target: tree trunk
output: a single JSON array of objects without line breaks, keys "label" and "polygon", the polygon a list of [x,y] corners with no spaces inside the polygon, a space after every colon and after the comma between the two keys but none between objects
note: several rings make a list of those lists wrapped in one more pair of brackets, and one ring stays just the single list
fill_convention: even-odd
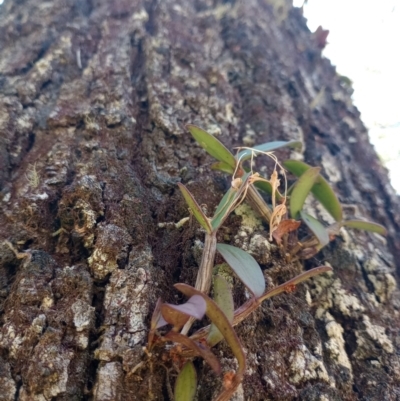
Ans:
[{"label": "tree trunk", "polygon": [[[305,150],[295,156],[320,167],[338,194],[347,216],[364,217],[382,224],[388,229],[387,241],[374,234],[343,229],[339,237],[304,266],[284,262],[279,253],[265,241],[267,226],[250,227],[245,217],[230,216],[219,239],[251,250],[263,268],[268,286],[278,285],[306,268],[330,262],[335,272],[301,284],[296,292],[276,296],[236,328],[245,348],[248,366],[235,400],[400,400],[400,300],[398,288],[400,248],[400,208],[396,196],[369,140],[358,111],[351,103],[351,89],[346,87],[328,60],[321,57],[320,40],[310,33],[300,11],[284,0],[213,1],[209,0],[51,0],[6,0],[0,8],[0,184],[0,400],[14,401],[71,400],[169,400],[168,389],[175,377],[167,351],[157,350],[150,358],[144,352],[151,314],[158,297],[172,303],[183,300],[173,286],[177,281],[194,285],[204,234],[195,221],[179,229],[171,225],[189,214],[176,184],[183,181],[211,214],[231,181],[209,168],[212,161],[185,130],[186,123],[195,123],[217,136],[228,148],[277,140],[301,139]],[[196,360],[199,382],[197,400],[211,400],[220,390],[222,381],[201,360]],[[235,358],[225,342],[214,349],[226,371],[235,367]],[[245,300],[241,289],[235,290],[235,303]],[[309,206],[323,219],[327,216],[311,202]],[[288,151],[277,153],[281,160],[290,155]]]}]

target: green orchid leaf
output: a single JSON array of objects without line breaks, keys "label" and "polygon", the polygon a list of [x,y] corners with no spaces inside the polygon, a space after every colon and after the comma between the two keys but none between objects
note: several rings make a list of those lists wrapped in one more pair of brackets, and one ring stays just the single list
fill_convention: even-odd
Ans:
[{"label": "green orchid leaf", "polygon": [[[341,221],[343,217],[342,216],[342,208],[340,203],[336,195],[331,187],[327,181],[320,175],[317,179],[311,191],[315,198],[320,202],[336,221]],[[305,163],[300,161],[292,160],[288,160],[283,163],[283,165],[286,169],[296,176],[299,177],[312,167]]]},{"label": "green orchid leaf", "polygon": [[233,174],[235,169],[228,164],[224,162],[216,162],[211,165],[211,169],[221,171],[229,174]]},{"label": "green orchid leaf", "polygon": [[238,369],[232,380],[230,387],[222,392],[214,401],[227,401],[234,393],[241,382],[246,368],[246,359],[242,344],[228,319],[215,302],[205,294],[186,284],[179,283],[173,286],[187,296],[190,297],[194,295],[199,295],[203,296],[207,305],[206,316],[215,324],[219,331],[223,334],[224,338],[230,347],[238,362]]},{"label": "green orchid leaf", "polygon": [[316,167],[313,167],[304,172],[300,177],[296,183],[291,194],[290,201],[290,211],[292,218],[296,219],[298,215],[302,209],[305,201],[318,176],[319,176],[320,168]]},{"label": "green orchid leaf", "polygon": [[321,248],[325,246],[329,243],[329,235],[327,230],[321,222],[312,216],[308,214],[301,210],[300,214],[301,218],[312,232],[318,240]]},{"label": "green orchid leaf", "polygon": [[252,154],[256,155],[262,152],[271,152],[284,147],[301,147],[303,142],[292,140],[290,141],[276,141],[270,142],[255,146],[250,149],[243,150],[238,154],[237,159],[241,161],[247,160],[251,158]]},{"label": "green orchid leaf", "polygon": [[249,185],[248,181],[251,175],[250,173],[244,175],[241,179],[241,183],[240,188],[236,189],[232,187],[228,190],[220,202],[211,221],[211,226],[214,231],[218,229],[229,215],[240,203],[244,198],[244,193]]},{"label": "green orchid leaf", "polygon": [[236,159],[228,149],[217,139],[212,135],[203,130],[195,125],[189,124],[187,128],[199,145],[205,149],[211,156],[220,161],[230,166],[235,170],[236,164]]},{"label": "green orchid leaf", "polygon": [[342,222],[342,225],[347,227],[352,228],[373,232],[380,234],[384,236],[388,234],[386,228],[379,224],[361,220],[348,220]]},{"label": "green orchid leaf", "polygon": [[243,283],[256,297],[260,297],[265,292],[265,280],[261,268],[254,258],[248,253],[239,248],[225,244],[217,244],[217,249],[222,256]]},{"label": "green orchid leaf", "polygon": [[173,331],[169,331],[164,337],[165,340],[167,340],[184,345],[184,346],[192,351],[194,355],[202,357],[210,366],[218,376],[221,372],[221,366],[217,358],[208,347],[195,341],[191,339],[185,335]]},{"label": "green orchid leaf", "polygon": [[[231,324],[233,322],[234,310],[234,306],[232,294],[231,290],[228,283],[221,276],[217,275],[214,279],[213,289],[214,295],[214,300],[223,312],[228,319]],[[212,323],[207,339],[207,344],[211,347],[215,346],[218,343],[223,339],[223,336],[214,323]]]},{"label": "green orchid leaf", "polygon": [[186,202],[190,208],[193,214],[201,226],[205,229],[208,234],[211,234],[212,230],[209,219],[207,218],[201,208],[196,201],[193,196],[190,192],[183,184],[179,183],[178,182],[178,186]]},{"label": "green orchid leaf", "polygon": [[176,380],[175,384],[174,395],[174,401],[193,401],[195,397],[196,393],[197,385],[197,374],[194,366],[192,362],[188,360],[185,364],[182,369],[179,373]]}]

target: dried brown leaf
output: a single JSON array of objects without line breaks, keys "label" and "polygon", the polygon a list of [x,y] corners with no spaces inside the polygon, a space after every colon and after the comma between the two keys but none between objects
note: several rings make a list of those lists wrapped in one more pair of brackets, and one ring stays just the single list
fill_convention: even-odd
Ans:
[{"label": "dried brown leaf", "polygon": [[278,245],[281,245],[282,239],[283,236],[288,233],[297,230],[301,224],[301,222],[293,219],[288,219],[280,222],[276,229],[273,231],[272,235]]}]

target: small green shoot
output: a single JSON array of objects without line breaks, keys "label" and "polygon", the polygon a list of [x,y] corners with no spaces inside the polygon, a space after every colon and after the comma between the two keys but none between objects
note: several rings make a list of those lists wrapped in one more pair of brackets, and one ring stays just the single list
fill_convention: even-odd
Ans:
[{"label": "small green shoot", "polygon": [[176,380],[175,384],[174,395],[174,401],[193,401],[195,397],[196,393],[197,385],[197,374],[194,366],[192,362],[188,360],[185,364],[182,369],[179,373]]},{"label": "small green shoot", "polygon": [[195,217],[201,226],[205,229],[208,234],[211,234],[212,230],[209,220],[205,215],[201,208],[196,201],[193,196],[190,192],[183,184],[179,183],[178,182],[178,186],[180,190],[192,212]]}]

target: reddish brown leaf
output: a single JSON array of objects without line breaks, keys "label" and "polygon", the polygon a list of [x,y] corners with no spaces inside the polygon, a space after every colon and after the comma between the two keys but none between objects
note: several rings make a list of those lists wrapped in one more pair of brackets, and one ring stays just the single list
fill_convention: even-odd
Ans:
[{"label": "reddish brown leaf", "polygon": [[203,357],[217,375],[221,373],[221,367],[219,362],[217,358],[208,347],[203,344],[196,342],[192,340],[186,336],[175,332],[171,331],[164,336],[165,339],[184,345],[187,348],[192,350],[197,355]]},{"label": "reddish brown leaf", "polygon": [[282,237],[286,234],[295,230],[298,229],[301,224],[301,222],[293,219],[288,219],[280,222],[280,223],[276,229],[272,234],[273,237],[278,245],[280,245],[282,241]]}]

